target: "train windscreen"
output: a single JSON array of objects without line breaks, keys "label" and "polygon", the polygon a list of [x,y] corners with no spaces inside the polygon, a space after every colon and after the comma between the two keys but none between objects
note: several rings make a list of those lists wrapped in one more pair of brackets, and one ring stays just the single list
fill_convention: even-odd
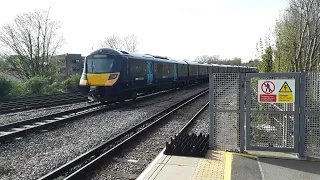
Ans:
[{"label": "train windscreen", "polygon": [[114,63],[114,59],[106,55],[94,55],[92,56],[88,56],[86,60],[87,72],[88,73],[100,74],[104,73],[108,73],[112,72],[112,68]]}]

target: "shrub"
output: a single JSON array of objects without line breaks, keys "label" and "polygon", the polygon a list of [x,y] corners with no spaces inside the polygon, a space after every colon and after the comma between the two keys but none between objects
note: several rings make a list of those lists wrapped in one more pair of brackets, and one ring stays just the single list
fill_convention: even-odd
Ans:
[{"label": "shrub", "polygon": [[69,77],[69,78],[65,80],[63,84],[64,84],[64,87],[66,91],[71,92],[75,92],[79,91],[79,83],[81,76],[80,74],[75,74],[77,75],[73,75]]},{"label": "shrub", "polygon": [[9,97],[10,91],[12,87],[12,86],[11,82],[7,80],[4,76],[0,75],[0,99],[5,99]]},{"label": "shrub", "polygon": [[25,96],[28,95],[28,91],[26,87],[26,84],[21,82],[12,82],[12,87],[10,92],[10,96],[13,97]]},{"label": "shrub", "polygon": [[37,77],[33,77],[29,79],[26,83],[26,87],[28,90],[29,94],[33,94],[35,95],[40,94],[44,94],[45,92],[46,86],[50,85],[49,84],[47,79],[43,77],[41,77],[35,76]]},{"label": "shrub", "polygon": [[45,94],[51,94],[58,93],[62,93],[64,92],[63,87],[60,83],[54,82],[53,83],[45,87]]}]

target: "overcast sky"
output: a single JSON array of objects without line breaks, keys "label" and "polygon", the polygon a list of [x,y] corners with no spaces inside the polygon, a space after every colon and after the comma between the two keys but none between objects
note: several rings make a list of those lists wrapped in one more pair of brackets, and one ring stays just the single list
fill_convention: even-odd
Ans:
[{"label": "overcast sky", "polygon": [[91,0],[87,1],[63,0],[11,0],[9,1],[1,0],[0,23],[1,26],[5,23],[11,22],[17,13],[27,12],[51,7],[51,17],[62,22],[63,25],[59,32],[65,37],[66,43],[59,53],[79,53],[86,56],[92,49],[97,47],[104,37],[114,34],[124,36],[128,34],[135,33],[139,40],[139,52],[144,53],[154,54],[176,58],[183,58],[192,60],[201,55],[218,55],[223,58],[241,57],[245,62],[252,58],[252,53],[256,53],[255,47],[260,37],[264,37],[275,24],[276,19],[279,17],[279,13],[286,5],[286,0],[170,0],[153,1],[141,0]]}]

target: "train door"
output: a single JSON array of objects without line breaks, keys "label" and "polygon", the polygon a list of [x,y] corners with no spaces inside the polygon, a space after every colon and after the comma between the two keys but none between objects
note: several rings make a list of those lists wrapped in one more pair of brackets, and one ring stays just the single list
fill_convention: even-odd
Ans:
[{"label": "train door", "polygon": [[147,78],[147,83],[148,85],[152,84],[153,80],[153,65],[152,61],[147,61],[147,64],[148,68],[147,66],[148,71]]},{"label": "train door", "polygon": [[174,64],[174,81],[178,80],[177,79],[178,73],[177,70],[178,72],[177,64]]}]

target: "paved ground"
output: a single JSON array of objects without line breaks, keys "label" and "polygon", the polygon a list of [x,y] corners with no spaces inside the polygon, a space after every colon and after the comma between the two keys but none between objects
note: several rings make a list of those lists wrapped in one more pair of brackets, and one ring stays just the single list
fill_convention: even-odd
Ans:
[{"label": "paved ground", "polygon": [[268,158],[258,158],[258,159],[251,157],[247,157],[234,154],[232,164],[232,172],[231,179],[234,180],[320,180],[320,162],[303,161],[293,160],[288,160]]}]

